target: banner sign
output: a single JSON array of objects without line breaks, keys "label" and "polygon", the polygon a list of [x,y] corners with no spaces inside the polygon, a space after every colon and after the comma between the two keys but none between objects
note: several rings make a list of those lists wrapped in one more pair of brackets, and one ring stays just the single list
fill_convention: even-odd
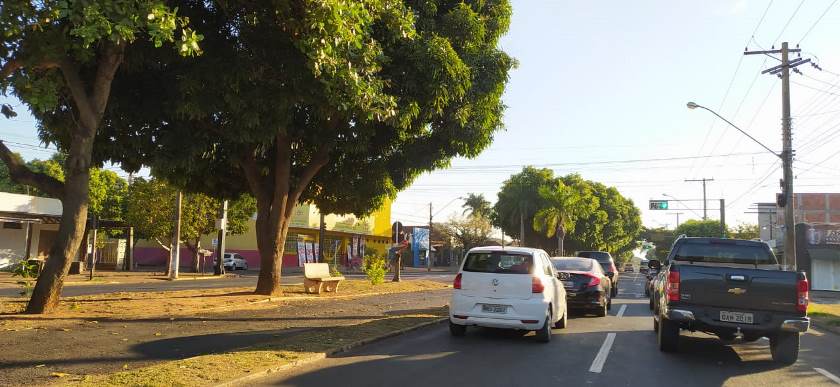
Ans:
[{"label": "banner sign", "polygon": [[306,261],[306,252],[305,254],[306,246],[305,248],[306,243],[303,241],[298,240],[297,245],[297,252],[299,264],[299,267],[303,267],[303,266]]},{"label": "banner sign", "polygon": [[807,243],[812,246],[827,245],[831,245],[840,246],[840,225],[830,224],[809,224],[805,235]]}]

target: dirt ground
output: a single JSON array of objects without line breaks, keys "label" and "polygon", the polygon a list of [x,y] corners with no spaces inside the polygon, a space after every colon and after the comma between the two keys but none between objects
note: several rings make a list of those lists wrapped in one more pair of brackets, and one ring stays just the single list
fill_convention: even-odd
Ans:
[{"label": "dirt ground", "polygon": [[252,346],[315,328],[361,324],[374,318],[446,305],[449,292],[445,284],[422,280],[387,283],[374,287],[364,281],[347,280],[341,285],[339,294],[305,295],[301,286],[287,286],[283,297],[270,298],[251,294],[251,288],[238,288],[147,293],[119,293],[66,298],[55,315],[31,316],[10,314],[23,308],[22,300],[2,299],[0,319],[0,385],[21,385],[46,384],[59,381],[64,374],[79,375],[101,374],[147,366],[155,363]]}]

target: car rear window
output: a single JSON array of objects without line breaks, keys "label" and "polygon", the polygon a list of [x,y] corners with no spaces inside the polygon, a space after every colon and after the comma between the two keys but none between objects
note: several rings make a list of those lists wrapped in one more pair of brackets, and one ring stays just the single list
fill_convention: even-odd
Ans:
[{"label": "car rear window", "polygon": [[533,266],[533,258],[531,255],[500,252],[477,252],[473,253],[469,253],[464,264],[463,271],[472,272],[495,273],[524,274],[530,274]]},{"label": "car rear window", "polygon": [[600,262],[609,262],[610,258],[609,254],[605,252],[587,251],[582,251],[577,254],[579,257],[596,259]]},{"label": "car rear window", "polygon": [[552,260],[552,264],[553,264],[556,270],[561,271],[571,270],[576,271],[588,271],[592,270],[593,263],[593,259],[558,259]]},{"label": "car rear window", "polygon": [[733,243],[683,243],[678,247],[673,259],[679,261],[748,264],[777,264],[776,260],[769,248],[758,245],[741,245]]}]

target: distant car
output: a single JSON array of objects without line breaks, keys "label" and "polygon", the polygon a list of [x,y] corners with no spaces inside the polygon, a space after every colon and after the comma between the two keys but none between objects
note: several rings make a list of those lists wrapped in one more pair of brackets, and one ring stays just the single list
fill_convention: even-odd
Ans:
[{"label": "distant car", "polygon": [[611,281],[602,270],[601,265],[594,260],[589,258],[567,257],[554,257],[550,259],[566,291],[566,299],[570,308],[579,308],[592,310],[600,317],[604,317],[611,308]]},{"label": "distant car", "polygon": [[548,256],[543,250],[530,248],[493,246],[473,248],[467,253],[453,284],[453,290],[449,306],[450,333],[454,336],[463,336],[468,326],[474,326],[535,331],[537,340],[543,342],[551,341],[551,328],[565,328],[567,324],[567,316],[566,293]]},{"label": "distant car", "polygon": [[633,267],[631,263],[625,263],[623,267],[623,272],[632,272],[634,271]]},{"label": "distant car", "polygon": [[248,264],[246,259],[237,253],[224,253],[223,263],[225,270],[229,270],[234,271],[239,269],[244,270],[248,270]]},{"label": "distant car", "polygon": [[597,260],[601,265],[603,270],[610,279],[612,284],[611,297],[616,297],[618,292],[619,282],[619,274],[614,260],[609,252],[599,251],[580,251],[575,254],[578,257],[589,258]]}]

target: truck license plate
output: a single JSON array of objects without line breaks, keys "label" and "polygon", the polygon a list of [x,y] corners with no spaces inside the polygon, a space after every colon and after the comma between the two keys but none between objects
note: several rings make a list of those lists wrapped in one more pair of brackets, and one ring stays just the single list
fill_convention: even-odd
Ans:
[{"label": "truck license plate", "polygon": [[483,304],[482,307],[482,311],[486,313],[506,313],[507,309],[507,305],[487,304]]},{"label": "truck license plate", "polygon": [[753,314],[751,313],[734,312],[724,311],[720,311],[720,321],[728,322],[749,324],[753,324]]}]

